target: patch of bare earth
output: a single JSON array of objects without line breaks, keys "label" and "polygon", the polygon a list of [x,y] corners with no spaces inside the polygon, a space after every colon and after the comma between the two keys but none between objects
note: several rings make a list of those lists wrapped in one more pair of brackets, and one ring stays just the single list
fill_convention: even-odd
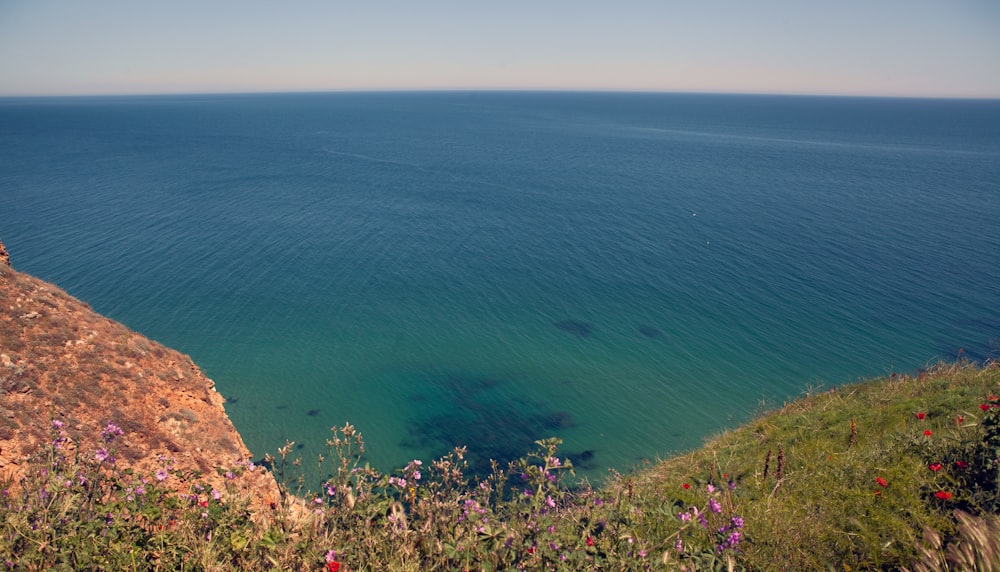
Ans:
[{"label": "patch of bare earth", "polygon": [[[199,471],[205,481],[222,488],[224,477],[217,474],[216,467],[229,468],[252,457],[224,410],[222,397],[189,357],[150,340],[119,323],[95,313],[90,307],[53,285],[14,270],[0,242],[0,476],[18,478],[26,468],[27,459],[50,444],[53,418],[64,422],[70,438],[79,445],[79,455],[92,455],[100,445],[100,432],[109,422],[117,423],[125,432],[118,441],[117,462],[147,475],[165,466],[163,458],[185,473]],[[265,504],[279,500],[278,490],[272,475],[261,469],[241,474],[234,483]]]}]

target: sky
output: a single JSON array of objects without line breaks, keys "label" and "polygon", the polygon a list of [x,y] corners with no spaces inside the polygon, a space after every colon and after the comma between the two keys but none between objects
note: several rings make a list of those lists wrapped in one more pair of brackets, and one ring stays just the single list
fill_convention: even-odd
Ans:
[{"label": "sky", "polygon": [[606,0],[509,0],[489,2],[470,0],[233,0],[0,0],[0,96],[375,90],[478,90],[511,89],[754,93],[1000,98],[1000,0]]}]

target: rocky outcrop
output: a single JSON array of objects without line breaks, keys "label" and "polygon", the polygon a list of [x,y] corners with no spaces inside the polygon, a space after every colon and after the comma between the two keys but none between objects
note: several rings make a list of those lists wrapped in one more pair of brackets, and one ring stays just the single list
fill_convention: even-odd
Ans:
[{"label": "rocky outcrop", "polygon": [[[167,464],[186,473],[201,472],[201,478],[221,487],[224,477],[215,470],[247,462],[252,456],[224,411],[223,400],[212,383],[189,358],[92,311],[89,306],[55,286],[14,270],[0,245],[0,291],[0,477],[18,477],[25,469],[28,458],[52,444],[52,420],[60,420],[82,455],[93,455],[100,445],[100,431],[113,422],[125,431],[118,441],[117,462],[150,475]],[[255,491],[254,496],[267,504],[278,501],[278,490],[272,475],[260,468],[244,473],[229,484]]]},{"label": "rocky outcrop", "polygon": [[0,242],[0,265],[11,266],[10,258],[8,253],[5,248],[2,242]]}]

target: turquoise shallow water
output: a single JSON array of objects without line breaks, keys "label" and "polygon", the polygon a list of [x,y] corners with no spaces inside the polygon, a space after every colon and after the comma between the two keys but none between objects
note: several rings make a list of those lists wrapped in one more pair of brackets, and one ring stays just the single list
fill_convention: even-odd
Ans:
[{"label": "turquoise shallow water", "polygon": [[230,400],[226,409],[256,455],[295,439],[305,456],[319,452],[331,426],[351,420],[367,437],[370,461],[385,469],[468,443],[475,462],[521,455],[535,438],[556,434],[591,478],[700,443],[702,438],[812,386],[917,368],[959,352],[979,360],[1000,354],[1000,102],[647,94],[476,93],[374,93],[0,100],[0,233],[18,268],[59,284],[105,314],[192,356]]}]

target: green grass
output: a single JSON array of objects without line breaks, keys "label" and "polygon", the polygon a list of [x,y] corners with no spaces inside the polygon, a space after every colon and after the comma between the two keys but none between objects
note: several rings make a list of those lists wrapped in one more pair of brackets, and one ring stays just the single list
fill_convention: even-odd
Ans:
[{"label": "green grass", "polygon": [[[83,569],[246,570],[583,570],[742,569],[757,570],[1000,569],[996,545],[1000,435],[1000,365],[942,364],[915,375],[898,375],[808,395],[710,440],[704,447],[629,475],[617,475],[598,490],[575,480],[568,460],[559,457],[557,439],[544,439],[526,457],[480,480],[469,476],[461,450],[384,475],[364,464],[362,438],[349,424],[334,430],[318,468],[328,477],[308,492],[288,443],[270,463],[284,484],[286,499],[252,512],[252,500],[232,490],[211,492],[193,475],[170,474],[166,480],[131,474],[85,450],[71,455],[72,444],[58,443],[35,460],[31,474],[19,483],[7,483],[0,512],[0,561],[17,570]],[[180,495],[166,485],[181,477],[193,487]]]}]

